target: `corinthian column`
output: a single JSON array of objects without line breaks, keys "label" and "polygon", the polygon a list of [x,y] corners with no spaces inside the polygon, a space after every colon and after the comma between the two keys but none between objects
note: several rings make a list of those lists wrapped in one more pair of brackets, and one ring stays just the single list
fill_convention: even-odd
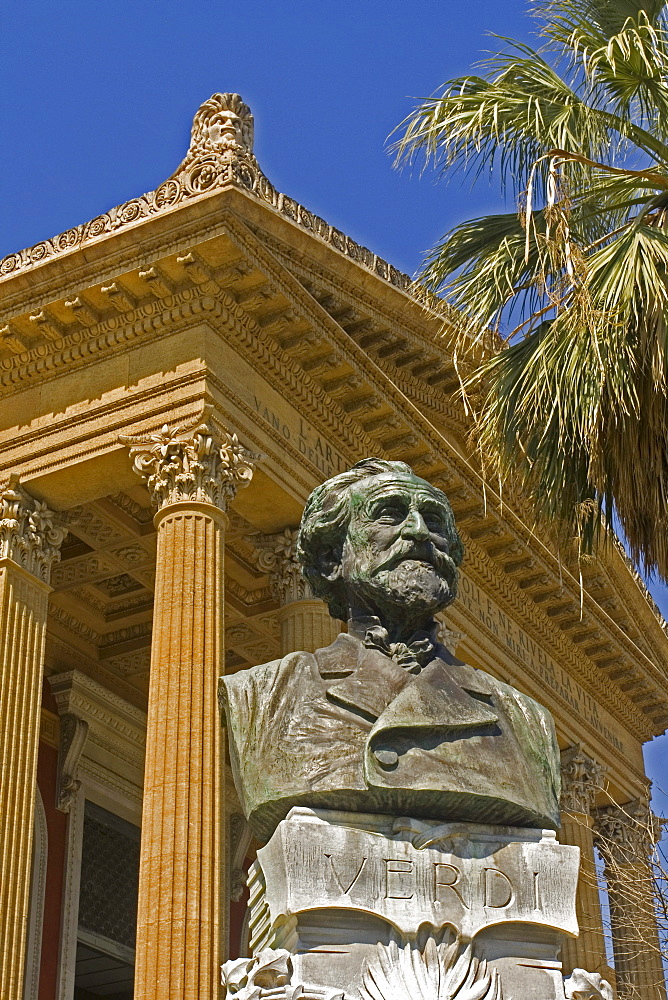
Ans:
[{"label": "corinthian column", "polygon": [[650,859],[661,828],[645,802],[636,800],[621,807],[614,805],[597,810],[594,817],[596,845],[604,860],[610,912],[618,1000],[665,1000],[666,993],[655,914],[655,876]]},{"label": "corinthian column", "polygon": [[341,623],[332,618],[324,602],[314,597],[307,582],[303,576],[296,555],[297,528],[289,527],[278,533],[266,535],[254,535],[252,540],[257,547],[258,566],[269,574],[272,591],[280,606],[277,615],[281,630],[281,651],[283,655],[298,650],[312,651],[329,645],[341,631]]},{"label": "corinthian column", "polygon": [[253,456],[231,435],[214,431],[207,423],[190,430],[164,428],[147,439],[127,438],[136,471],[144,477],[156,508],[157,558],[147,731],[134,1000],[211,1000],[218,995],[222,943],[226,938],[225,874],[221,860],[226,857],[221,778],[222,740],[217,704],[217,682],[224,665],[224,534],[228,521],[225,510],[239,488],[250,483]]},{"label": "corinthian column", "polygon": [[592,812],[597,792],[601,789],[604,768],[583,752],[578,744],[563,750],[561,757],[561,770],[562,782],[560,843],[580,847],[581,862],[576,903],[576,910],[580,933],[577,939],[564,939],[562,946],[562,958],[565,974],[576,968],[607,974],[607,962],[595,864]]},{"label": "corinthian column", "polygon": [[35,791],[44,649],[51,565],[59,558],[59,548],[67,530],[54,524],[53,515],[45,505],[32,499],[19,485],[16,476],[0,490],[0,997],[4,1000],[21,1000],[23,993],[24,959],[29,895],[33,828],[33,806]]}]

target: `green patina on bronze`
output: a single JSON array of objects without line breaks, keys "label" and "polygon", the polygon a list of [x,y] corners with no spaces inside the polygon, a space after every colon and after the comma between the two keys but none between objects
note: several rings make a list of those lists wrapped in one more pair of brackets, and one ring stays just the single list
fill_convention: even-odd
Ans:
[{"label": "green patina on bronze", "polygon": [[327,602],[333,617],[349,619],[349,629],[330,646],[313,654],[302,652],[222,678],[221,694],[227,713],[232,764],[242,804],[258,835],[267,838],[293,805],[487,823],[556,828],[559,824],[559,754],[550,713],[527,696],[454,658],[438,640],[433,616],[454,601],[463,548],[447,498],[404,464],[369,458],[317,488],[306,503],[297,552],[314,593]]}]

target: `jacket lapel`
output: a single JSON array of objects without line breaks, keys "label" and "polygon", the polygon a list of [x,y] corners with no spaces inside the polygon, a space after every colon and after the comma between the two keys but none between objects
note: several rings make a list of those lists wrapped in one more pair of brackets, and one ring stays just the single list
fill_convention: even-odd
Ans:
[{"label": "jacket lapel", "polygon": [[432,661],[409,685],[404,687],[388,705],[376,722],[370,738],[378,731],[395,728],[428,728],[453,731],[496,727],[499,717],[491,701],[492,690],[485,678],[478,675],[477,671],[464,665],[447,663],[439,658]]},{"label": "jacket lapel", "polygon": [[326,688],[328,697],[333,701],[354,712],[359,712],[375,721],[391,702],[414,678],[381,652],[366,647],[354,637],[342,633],[331,646],[316,652],[320,673],[324,680],[335,679]]}]

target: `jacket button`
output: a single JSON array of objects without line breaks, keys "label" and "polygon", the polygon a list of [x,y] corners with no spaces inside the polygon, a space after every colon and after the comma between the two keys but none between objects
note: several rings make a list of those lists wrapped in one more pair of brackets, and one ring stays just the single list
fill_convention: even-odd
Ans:
[{"label": "jacket button", "polygon": [[396,767],[399,757],[398,753],[396,751],[384,749],[379,749],[372,751],[379,765],[384,769],[388,770]]}]

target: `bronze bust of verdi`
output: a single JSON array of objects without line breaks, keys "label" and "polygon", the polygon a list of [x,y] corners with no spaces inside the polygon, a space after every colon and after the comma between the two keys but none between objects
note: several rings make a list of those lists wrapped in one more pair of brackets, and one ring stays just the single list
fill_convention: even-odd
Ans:
[{"label": "bronze bust of verdi", "polygon": [[221,693],[227,716],[232,765],[243,808],[258,837],[267,839],[292,806],[553,829],[559,826],[559,755],[551,714],[530,697],[455,658],[438,640],[434,616],[455,600],[463,548],[447,497],[402,463],[371,458],[315,488],[306,505],[299,533],[298,556],[314,594],[326,601],[333,617],[348,620],[348,631],[316,653],[300,652],[222,678]]}]

